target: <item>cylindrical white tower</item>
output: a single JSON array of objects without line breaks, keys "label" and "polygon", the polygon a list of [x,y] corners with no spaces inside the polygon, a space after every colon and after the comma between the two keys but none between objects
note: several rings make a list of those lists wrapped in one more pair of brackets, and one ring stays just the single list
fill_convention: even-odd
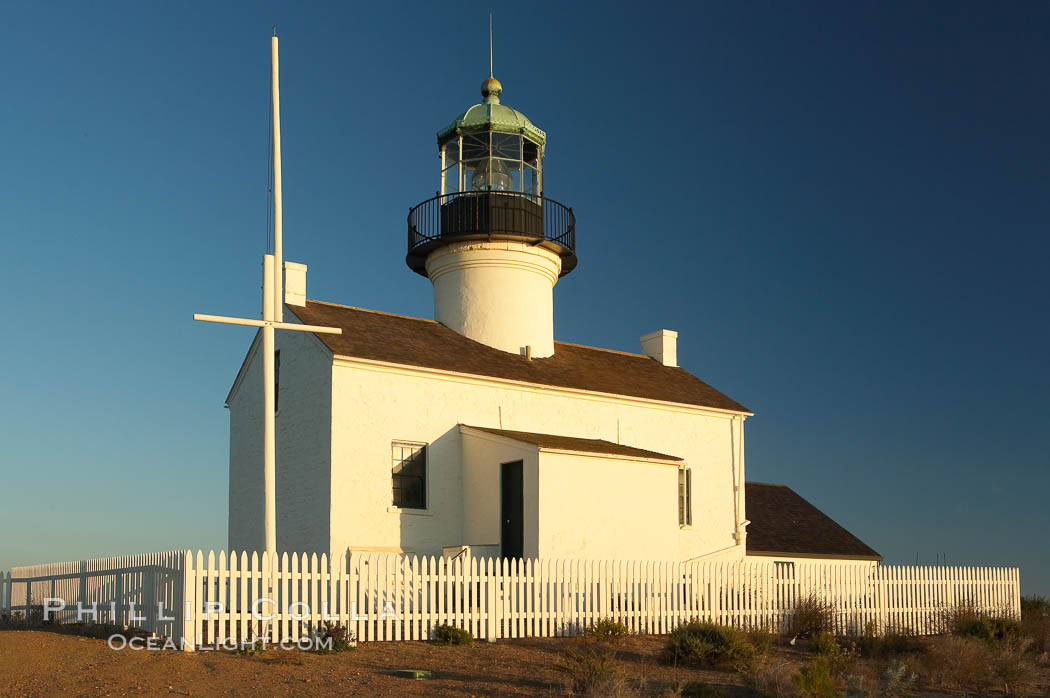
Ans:
[{"label": "cylindrical white tower", "polygon": [[435,320],[471,339],[501,350],[539,358],[554,355],[553,320],[553,288],[563,267],[559,255],[541,246],[508,240],[455,242],[432,251],[426,259],[426,270],[434,289]]},{"label": "cylindrical white tower", "polygon": [[572,210],[542,195],[543,159],[546,135],[519,112],[500,103],[501,85],[491,77],[482,84],[483,104],[474,105],[438,134],[441,174],[439,195],[410,209],[407,265],[433,282],[436,320],[468,338],[504,351],[537,359],[554,355],[553,319],[553,288],[559,277],[575,268],[575,220]]}]

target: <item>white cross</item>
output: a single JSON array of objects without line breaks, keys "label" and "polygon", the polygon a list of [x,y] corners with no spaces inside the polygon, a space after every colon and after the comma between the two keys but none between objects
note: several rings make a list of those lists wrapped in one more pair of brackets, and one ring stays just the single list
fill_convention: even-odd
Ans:
[{"label": "white cross", "polygon": [[282,207],[278,61],[278,40],[275,34],[271,39],[272,59],[272,87],[274,182],[274,255],[264,255],[263,274],[263,320],[200,314],[194,314],[193,320],[260,327],[263,335],[264,429],[264,528],[265,550],[269,554],[271,563],[275,560],[276,550],[275,493],[275,374],[274,359],[275,329],[333,334],[342,334],[341,328],[306,325],[283,322],[282,273],[283,269],[282,248]]}]

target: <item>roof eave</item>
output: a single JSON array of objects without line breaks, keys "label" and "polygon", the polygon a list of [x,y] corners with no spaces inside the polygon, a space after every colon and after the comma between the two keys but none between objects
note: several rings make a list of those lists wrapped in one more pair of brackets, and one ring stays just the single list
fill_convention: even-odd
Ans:
[{"label": "roof eave", "polygon": [[883,556],[877,553],[873,555],[844,554],[826,553],[813,553],[793,551],[765,551],[746,549],[746,556],[767,557],[790,557],[799,558],[822,559],[850,560],[857,561],[874,561],[879,562],[883,561]]}]

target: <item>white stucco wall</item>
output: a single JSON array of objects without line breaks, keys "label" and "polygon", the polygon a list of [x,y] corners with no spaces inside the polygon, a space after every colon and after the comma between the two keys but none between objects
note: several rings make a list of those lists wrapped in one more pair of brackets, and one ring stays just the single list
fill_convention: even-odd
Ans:
[{"label": "white stucco wall", "polygon": [[[278,549],[284,551],[328,552],[330,548],[331,388],[331,353],[313,335],[301,332],[277,331],[275,347],[281,352],[279,404],[276,419],[276,508]],[[242,373],[230,396],[230,476],[228,545],[231,550],[262,550],[264,546],[263,531],[262,448],[263,412],[261,342],[251,349]]]},{"label": "white stucco wall", "polygon": [[539,462],[538,554],[542,557],[608,559],[631,557],[638,559],[674,560],[681,555],[681,538],[690,532],[678,526],[678,466],[659,463],[593,455],[541,452]]},{"label": "white stucco wall", "polygon": [[523,461],[524,553],[526,557],[587,558],[600,559],[628,557],[624,551],[635,551],[634,558],[676,559],[679,551],[678,496],[678,464],[594,454],[556,452],[501,436],[461,427],[464,488],[464,541],[476,556],[500,555],[500,464],[518,460]]},{"label": "white stucco wall", "polygon": [[501,528],[500,517],[501,509],[500,490],[501,464],[521,460],[523,465],[523,512],[525,521],[523,540],[523,553],[525,557],[538,557],[538,471],[540,454],[538,447],[477,431],[464,433],[461,428],[463,480],[463,544],[471,546],[473,556],[498,557],[500,553]]},{"label": "white stucco wall", "polygon": [[[678,530],[676,484],[669,486],[666,515],[675,525],[669,534],[663,524],[649,529],[651,517],[638,517],[633,523],[641,530],[669,540],[663,553],[671,559],[686,559],[735,546],[734,525],[743,509],[742,494],[733,487],[744,478],[741,416],[699,408],[521,384],[337,357],[333,371],[332,431],[331,542],[334,551],[349,548],[439,554],[444,546],[474,543],[491,544],[472,523],[485,503],[478,503],[478,496],[498,500],[499,490],[488,492],[464,481],[459,424],[604,439],[684,458],[693,471],[693,527]],[[391,444],[394,439],[429,443],[428,511],[396,511],[391,505]],[[650,544],[636,549],[626,546],[614,556],[656,558]],[[667,468],[668,478],[677,477],[673,468]]]}]

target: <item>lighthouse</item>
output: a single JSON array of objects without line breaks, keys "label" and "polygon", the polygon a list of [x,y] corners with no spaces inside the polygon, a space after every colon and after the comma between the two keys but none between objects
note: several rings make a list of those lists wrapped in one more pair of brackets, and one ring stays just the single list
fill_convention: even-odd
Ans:
[{"label": "lighthouse", "polygon": [[409,209],[407,264],[414,271],[429,278],[433,287],[435,320],[464,336],[502,351],[535,359],[554,355],[553,316],[553,289],[559,278],[576,267],[575,218],[571,208],[546,197],[543,185],[546,135],[522,113],[501,103],[502,85],[491,76],[481,84],[482,102],[470,107],[436,134],[440,162],[438,195]]}]

